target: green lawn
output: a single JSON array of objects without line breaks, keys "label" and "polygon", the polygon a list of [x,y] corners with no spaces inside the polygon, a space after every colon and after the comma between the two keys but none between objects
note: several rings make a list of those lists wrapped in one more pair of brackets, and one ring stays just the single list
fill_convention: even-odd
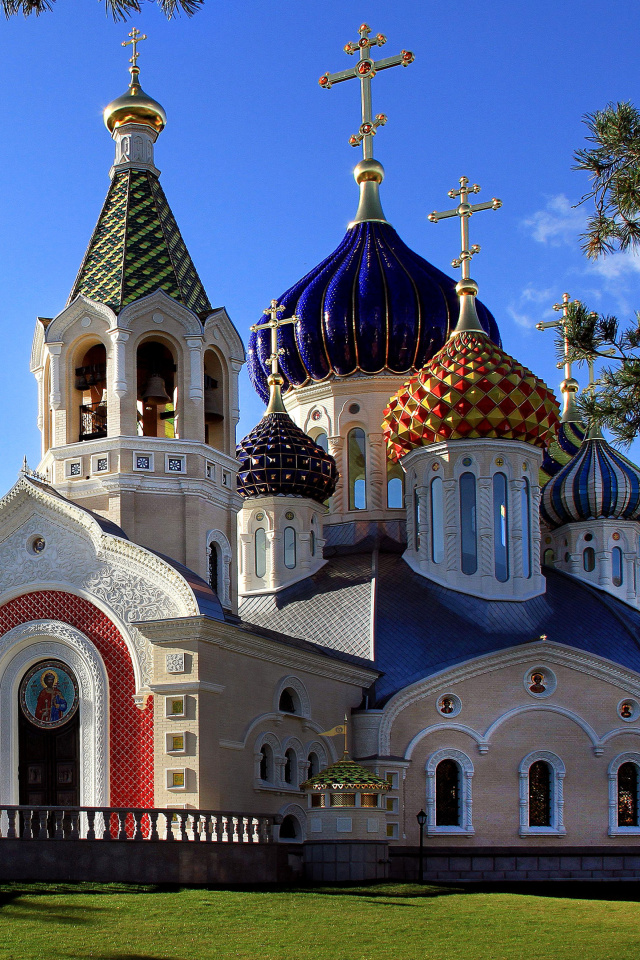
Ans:
[{"label": "green lawn", "polygon": [[390,884],[349,888],[261,891],[226,891],[202,888],[174,890],[117,886],[81,886],[5,885],[0,888],[0,958],[27,960],[60,960],[92,958],[99,960],[317,960],[562,960],[616,960],[640,957],[640,885],[582,883],[515,888],[521,893],[474,887],[460,888]]}]

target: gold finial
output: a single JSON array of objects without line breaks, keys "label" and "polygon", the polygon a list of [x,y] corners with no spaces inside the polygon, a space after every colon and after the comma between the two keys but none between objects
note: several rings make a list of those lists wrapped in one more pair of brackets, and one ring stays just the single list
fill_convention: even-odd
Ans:
[{"label": "gold finial", "polygon": [[[575,400],[579,387],[578,381],[572,375],[572,363],[570,357],[569,343],[567,333],[569,308],[571,303],[569,292],[564,292],[562,298],[562,302],[553,304],[553,311],[562,312],[562,316],[556,320],[539,322],[535,328],[541,331],[553,328],[562,328],[563,336],[563,360],[557,363],[558,370],[564,368],[565,377],[560,386],[564,399],[561,422],[565,423],[572,422],[580,422],[580,416]],[[573,304],[578,305],[580,301],[574,299]]]},{"label": "gold finial", "polygon": [[300,318],[294,314],[293,316],[285,319],[277,316],[286,308],[282,305],[278,305],[277,300],[272,299],[270,307],[263,310],[264,314],[270,316],[269,320],[261,324],[251,325],[250,330],[257,333],[266,330],[270,330],[271,338],[271,353],[268,359],[271,365],[271,373],[268,379],[270,390],[270,398],[266,413],[286,413],[286,409],[282,401],[281,390],[283,379],[279,371],[278,357],[284,354],[284,349],[277,347],[277,336],[279,328],[285,325],[296,323]]},{"label": "gold finial", "polygon": [[134,26],[128,35],[131,39],[122,42],[122,46],[125,47],[131,45],[132,47],[132,55],[129,61],[131,65],[130,70],[132,78],[132,82],[135,82],[140,71],[137,65],[137,61],[139,54],[137,47],[138,43],[144,40],[148,39],[147,35],[140,33]]},{"label": "gold finial", "polygon": [[481,188],[477,183],[469,187],[469,179],[463,176],[459,180],[460,188],[450,190],[447,195],[453,199],[460,197],[460,202],[456,208],[440,212],[434,210],[428,217],[430,222],[436,223],[440,220],[458,216],[460,220],[461,234],[461,255],[452,261],[452,267],[462,267],[461,278],[455,289],[460,298],[460,315],[454,333],[458,333],[464,330],[484,332],[478,319],[475,307],[475,300],[478,290],[476,282],[470,278],[469,264],[473,256],[480,252],[480,246],[476,244],[470,246],[468,222],[473,213],[489,209],[496,210],[502,208],[502,201],[495,197],[490,201],[474,205],[468,202],[468,194],[478,194]]},{"label": "gold finial", "polygon": [[356,67],[333,74],[327,72],[319,80],[320,86],[327,90],[334,84],[354,78],[359,79],[361,84],[361,123],[358,134],[352,135],[348,141],[353,147],[362,143],[364,161],[373,159],[373,148],[372,141],[378,127],[382,126],[388,121],[385,114],[377,114],[374,119],[372,112],[371,81],[377,72],[399,65],[408,66],[415,58],[412,52],[404,50],[398,55],[375,61],[370,56],[372,46],[383,46],[386,42],[386,37],[380,33],[370,38],[371,28],[364,22],[359,29],[360,39],[355,43],[347,43],[344,47],[344,52],[351,55],[359,51],[359,59]]}]

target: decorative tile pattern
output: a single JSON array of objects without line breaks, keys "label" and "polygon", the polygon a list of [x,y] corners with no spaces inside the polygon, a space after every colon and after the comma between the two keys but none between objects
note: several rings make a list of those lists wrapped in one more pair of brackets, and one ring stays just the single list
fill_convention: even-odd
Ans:
[{"label": "decorative tile pattern", "polygon": [[337,468],[333,457],[321,448],[284,413],[271,413],[265,415],[255,428],[237,445],[236,454],[239,464],[237,479],[238,492],[244,498],[283,495],[307,497],[321,503],[333,494],[338,476]]},{"label": "decorative tile pattern", "polygon": [[79,293],[108,305],[118,312],[127,304],[159,288],[197,313],[210,312],[211,306],[183,240],[159,181],[148,171],[127,170],[114,177],[69,299],[69,304]]},{"label": "decorative tile pattern", "polygon": [[315,791],[338,790],[351,790],[380,792],[390,790],[390,783],[345,756],[322,771],[299,785],[301,789],[310,789]]},{"label": "decorative tile pattern", "polygon": [[56,619],[76,627],[95,645],[105,664],[109,681],[110,777],[110,805],[115,806],[153,806],[154,787],[153,732],[153,697],[149,697],[143,711],[139,710],[134,703],[135,684],[132,663],[123,637],[108,617],[92,604],[76,596],[59,591],[41,591],[17,597],[0,608],[0,636],[19,624],[39,619]]},{"label": "decorative tile pattern", "polygon": [[541,516],[553,528],[567,523],[599,518],[634,520],[640,519],[640,469],[611,447],[603,438],[593,438],[584,442],[576,456],[553,477],[543,489],[541,503]]},{"label": "decorative tile pattern", "polygon": [[184,653],[171,653],[166,655],[166,669],[168,673],[183,673],[185,669],[185,658]]},{"label": "decorative tile pattern", "polygon": [[544,448],[554,439],[559,423],[559,406],[553,394],[541,380],[497,346],[484,333],[462,332],[451,338],[440,352],[417,374],[410,378],[390,401],[384,412],[383,431],[387,444],[389,458],[396,461],[414,448],[442,440],[481,437],[521,440]]},{"label": "decorative tile pattern", "polygon": [[[284,317],[298,315],[300,322],[279,330],[280,370],[285,379],[285,389],[332,376],[346,376],[361,372],[371,374],[387,370],[400,375],[419,368],[438,351],[458,319],[459,307],[455,281],[407,247],[388,223],[365,222],[349,228],[337,249],[277,300],[285,309]],[[269,331],[251,332],[248,349],[248,370],[254,387],[266,402],[268,398],[269,357],[271,352]],[[501,337],[492,314],[478,301],[477,310],[482,326],[497,343]],[[257,322],[260,326],[266,318],[262,317]]]}]

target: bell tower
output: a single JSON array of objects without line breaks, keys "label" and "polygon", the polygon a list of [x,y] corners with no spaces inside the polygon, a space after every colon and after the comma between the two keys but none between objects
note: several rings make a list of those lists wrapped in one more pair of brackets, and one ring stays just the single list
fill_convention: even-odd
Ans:
[{"label": "bell tower", "polygon": [[224,308],[212,308],[160,184],[153,147],[167,120],[163,107],[144,92],[139,82],[138,45],[145,37],[134,28],[129,35],[132,48],[129,89],[104,110],[104,120],[116,146],[110,188],[65,308],[52,319],[38,317],[30,364],[39,386],[38,425],[42,434],[42,459],[38,469],[60,493],[120,525],[130,539],[183,563],[212,583],[225,607],[234,606],[235,515],[240,502],[236,492],[235,428],[238,421],[238,375],[245,357],[242,342]]}]

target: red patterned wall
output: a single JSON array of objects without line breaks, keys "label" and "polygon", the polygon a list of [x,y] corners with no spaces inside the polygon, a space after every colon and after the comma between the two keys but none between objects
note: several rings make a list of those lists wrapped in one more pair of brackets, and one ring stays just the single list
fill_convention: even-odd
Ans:
[{"label": "red patterned wall", "polygon": [[153,806],[154,789],[153,748],[153,697],[149,697],[145,710],[139,710],[132,699],[135,692],[134,674],[129,653],[122,635],[108,617],[92,604],[74,595],[58,591],[39,591],[21,596],[0,607],[0,636],[19,624],[38,619],[56,619],[76,627],[95,644],[106,666],[109,682],[110,768],[110,805],[115,806]]}]

